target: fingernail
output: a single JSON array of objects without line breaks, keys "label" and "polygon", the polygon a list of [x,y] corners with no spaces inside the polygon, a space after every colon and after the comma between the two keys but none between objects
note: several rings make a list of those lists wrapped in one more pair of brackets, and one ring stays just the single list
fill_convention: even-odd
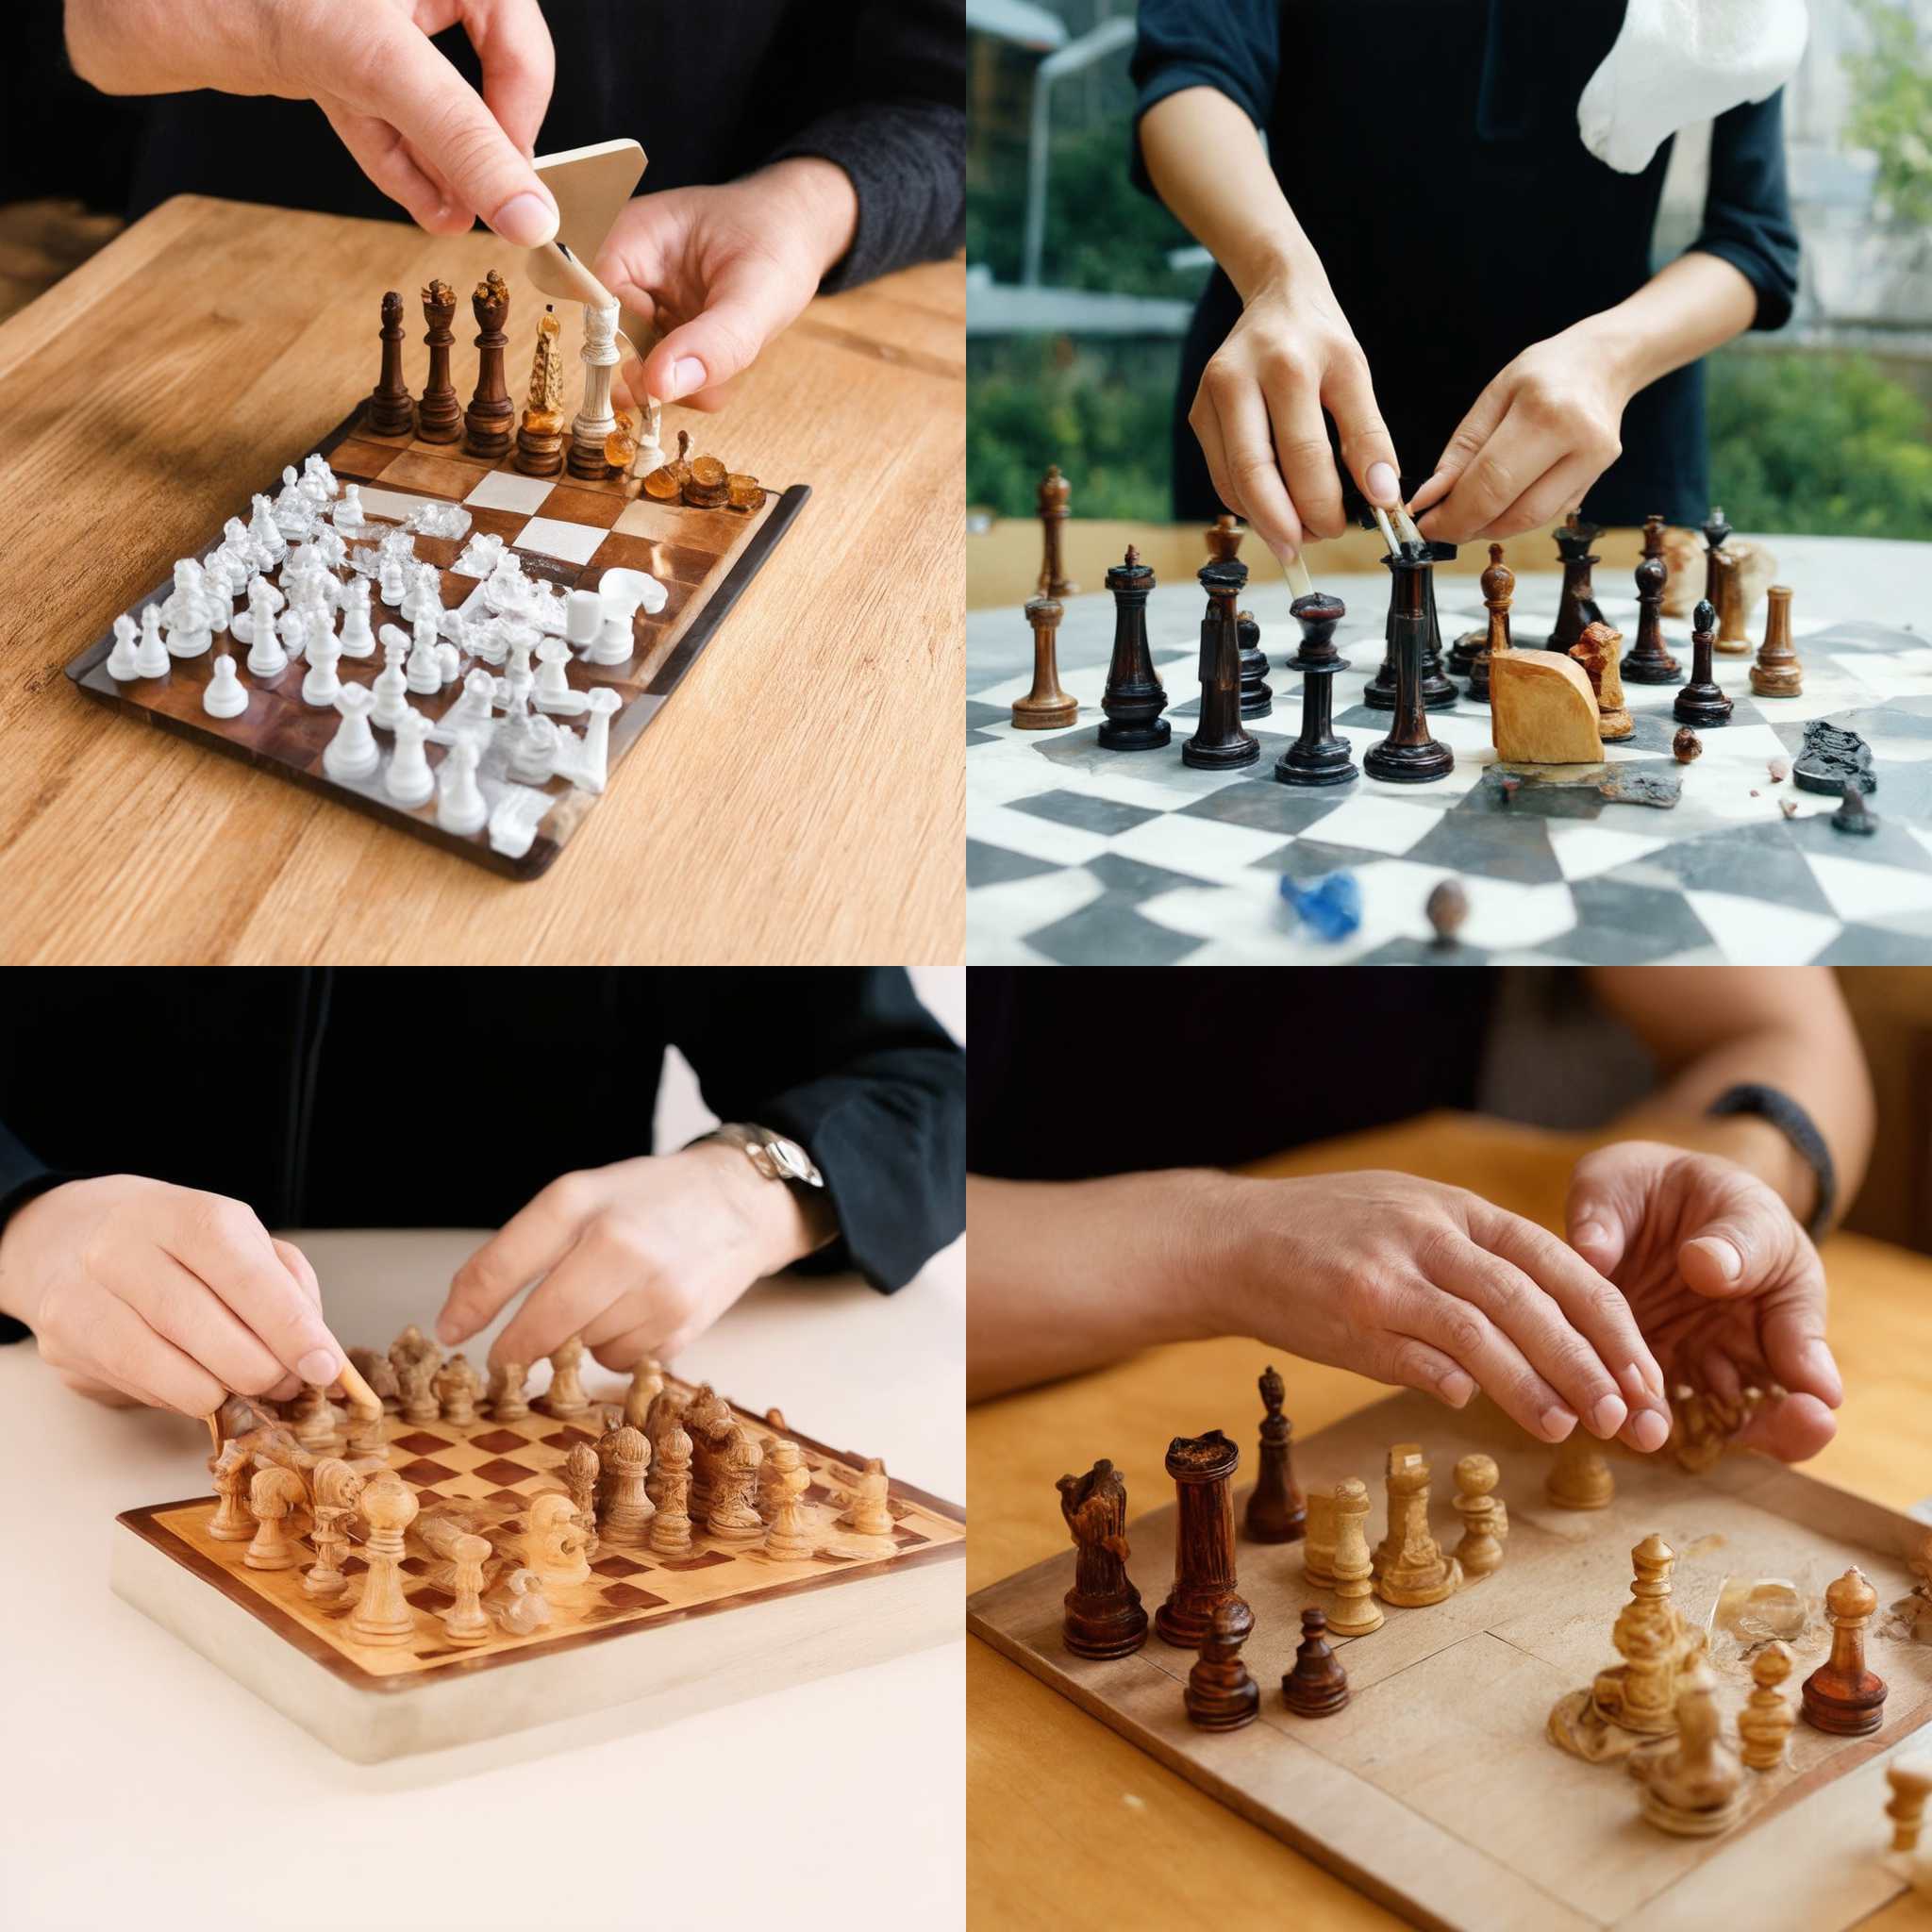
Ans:
[{"label": "fingernail", "polygon": [[1391,508],[1397,503],[1399,479],[1394,469],[1385,461],[1378,461],[1369,467],[1365,479],[1366,491],[1372,501],[1384,508]]},{"label": "fingernail", "polygon": [[1453,1407],[1460,1407],[1470,1400],[1474,1391],[1474,1383],[1465,1371],[1456,1370],[1444,1374],[1439,1384],[1439,1391],[1444,1401]]},{"label": "fingernail", "polygon": [[497,210],[490,225],[503,240],[518,246],[537,247],[554,239],[558,231],[558,215],[553,206],[536,192],[525,191],[513,196]]},{"label": "fingernail", "polygon": [[1647,1454],[1662,1447],[1669,1435],[1669,1424],[1665,1417],[1656,1410],[1647,1408],[1640,1413],[1631,1424],[1631,1433],[1639,1448]]},{"label": "fingernail", "polygon": [[665,392],[659,400],[671,401],[701,390],[706,386],[708,376],[704,362],[692,357],[674,360],[669,371]]},{"label": "fingernail", "polygon": [[1626,1405],[1618,1395],[1607,1394],[1601,1398],[1592,1410],[1592,1431],[1603,1440],[1608,1440],[1622,1427],[1629,1412]]},{"label": "fingernail", "polygon": [[1574,1230],[1574,1244],[1578,1247],[1606,1245],[1608,1240],[1608,1231],[1601,1223],[1593,1220],[1584,1222]]},{"label": "fingernail", "polygon": [[1636,1405],[1641,1406],[1648,1394],[1653,1393],[1636,1362],[1627,1363],[1619,1373],[1618,1381]]},{"label": "fingernail", "polygon": [[1576,1416],[1563,1407],[1554,1406],[1541,1413],[1540,1424],[1541,1430],[1553,1442],[1563,1441],[1577,1424]]},{"label": "fingernail", "polygon": [[297,1366],[297,1372],[305,1383],[325,1387],[335,1379],[341,1369],[340,1359],[329,1351],[319,1347],[310,1351],[302,1357]]},{"label": "fingernail", "polygon": [[1803,1352],[1803,1359],[1814,1381],[1818,1391],[1828,1406],[1835,1407],[1842,1400],[1842,1382],[1829,1349],[1824,1342],[1815,1340],[1806,1343]]}]

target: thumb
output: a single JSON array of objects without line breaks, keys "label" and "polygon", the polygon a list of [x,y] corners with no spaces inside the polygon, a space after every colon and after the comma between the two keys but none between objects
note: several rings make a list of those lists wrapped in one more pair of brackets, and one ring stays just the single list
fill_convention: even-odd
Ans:
[{"label": "thumb", "polygon": [[1695,1224],[1695,1232],[1680,1242],[1677,1259],[1682,1279],[1697,1293],[1714,1299],[1733,1298],[1760,1291],[1788,1261],[1796,1225],[1784,1203],[1759,1184],[1747,1181],[1720,1192]]},{"label": "thumb", "polygon": [[645,391],[668,403],[723,385],[750,366],[769,339],[789,324],[803,305],[790,306],[774,277],[748,274],[722,278],[701,314],[666,333],[643,361],[642,385]]},{"label": "thumb", "polygon": [[1499,382],[1493,382],[1483,391],[1445,445],[1433,473],[1411,496],[1408,507],[1412,515],[1418,516],[1448,495],[1469,465],[1487,443],[1507,412],[1507,393]]}]

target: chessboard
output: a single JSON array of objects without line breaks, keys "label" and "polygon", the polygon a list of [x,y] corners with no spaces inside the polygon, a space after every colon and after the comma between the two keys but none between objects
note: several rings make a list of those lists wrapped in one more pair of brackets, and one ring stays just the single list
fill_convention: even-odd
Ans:
[{"label": "chessboard", "polygon": [[[1735,705],[1729,724],[1701,732],[1702,755],[1687,767],[1673,757],[1674,687],[1624,683],[1636,736],[1604,750],[1611,773],[1659,778],[1680,794],[1671,808],[1608,801],[1574,768],[1541,767],[1565,782],[1505,788],[1494,763],[1490,710],[1458,681],[1456,706],[1428,714],[1431,734],[1454,751],[1454,769],[1439,782],[1405,786],[1368,778],[1314,790],[1277,783],[1273,766],[1300,730],[1300,676],[1280,667],[1299,642],[1286,585],[1263,583],[1245,592],[1271,664],[1272,714],[1242,722],[1262,745],[1259,760],[1237,771],[1191,771],[1179,754],[1198,714],[1197,638],[1205,599],[1193,582],[1162,584],[1147,607],[1154,660],[1170,696],[1173,742],[1158,751],[1108,752],[1095,739],[1113,632],[1113,600],[1104,592],[1067,599],[1058,641],[1061,684],[1081,708],[1070,727],[1018,731],[1008,708],[1030,686],[1031,637],[1017,609],[974,611],[968,625],[968,961],[978,964],[1728,963],[1906,964],[1932,962],[1932,641],[1907,628],[1808,609],[1799,576],[1791,626],[1806,675],[1801,697],[1754,697],[1747,657],[1717,657],[1714,674]],[[1349,606],[1336,641],[1349,668],[1334,676],[1334,722],[1357,761],[1388,733],[1391,715],[1361,701],[1382,660],[1387,575],[1337,576],[1317,585]],[[1848,837],[1829,823],[1838,803],[1770,774],[1802,749],[1805,724],[1820,718],[1860,734],[1874,752],[1875,835]],[[1280,890],[1346,872],[1360,887],[1360,927],[1333,942],[1298,919]],[[1556,616],[1559,576],[1519,571],[1511,624],[1519,646],[1545,639]],[[1485,622],[1476,578],[1437,574],[1443,646]],[[1460,880],[1470,909],[1454,944],[1436,944],[1424,907],[1443,878]],[[1597,601],[1607,621],[1634,639],[1638,604],[1599,569]],[[1666,619],[1666,645],[1689,668],[1689,624]]]},{"label": "chessboard", "polygon": [[[1293,1474],[1306,1491],[1358,1475],[1370,1486],[1370,1543],[1383,1531],[1382,1474],[1391,1443],[1420,1442],[1433,1469],[1435,1535],[1453,1549],[1457,1527],[1443,1493],[1457,1457],[1480,1450],[1497,1459],[1508,1521],[1501,1567],[1425,1609],[1388,1607],[1378,1631],[1330,1642],[1348,1677],[1348,1704],[1316,1720],[1289,1712],[1279,1685],[1294,1661],[1304,1607],[1333,1607],[1334,1594],[1303,1582],[1304,1543],[1236,1542],[1238,1586],[1256,1621],[1241,1656],[1261,1692],[1258,1717],[1237,1731],[1204,1731],[1184,1714],[1182,1690],[1194,1657],[1150,1633],[1138,1652],[1106,1662],[1074,1657],[1061,1642],[1062,1598],[1074,1577],[1073,1549],[971,1596],[968,1628],[1165,1766],[1418,1925],[1456,1932],[1601,1932],[1724,1924],[1840,1932],[1909,1888],[1905,1867],[1890,1859],[1884,1764],[1932,1715],[1932,1649],[1888,1611],[1915,1583],[1905,1556],[1925,1540],[1925,1524],[1757,1456],[1733,1454],[1695,1475],[1665,1455],[1644,1458],[1609,1447],[1617,1492],[1607,1507],[1579,1511],[1550,1506],[1542,1487],[1555,1456],[1482,1401],[1460,1412],[1405,1391],[1293,1444]],[[1753,1686],[1748,1658],[1760,1644],[1736,1631],[1737,1585],[1774,1579],[1792,1585],[1806,1607],[1787,1697],[1829,1652],[1822,1591],[1854,1563],[1876,1590],[1879,1607],[1866,1631],[1866,1662],[1889,1686],[1880,1730],[1861,1738],[1833,1737],[1798,1722],[1780,1769],[1745,1773],[1745,1811],[1721,1837],[1676,1837],[1643,1823],[1625,1761],[1585,1762],[1546,1740],[1551,1707],[1617,1660],[1610,1629],[1630,1595],[1633,1547],[1656,1531],[1676,1553],[1671,1603],[1707,1636],[1725,1729]],[[1171,1501],[1130,1517],[1128,1571],[1151,1617],[1174,1570],[1176,1507]],[[1234,1515],[1241,1524],[1254,1439],[1244,1428]]]},{"label": "chessboard", "polygon": [[[642,571],[662,584],[668,594],[661,610],[633,616],[634,654],[615,667],[577,660],[569,667],[573,689],[614,689],[622,703],[608,722],[608,772],[636,742],[708,645],[803,506],[808,485],[770,491],[755,512],[651,501],[620,473],[599,480],[523,475],[508,455],[494,462],[464,453],[464,445],[375,434],[363,421],[365,403],[316,447],[341,484],[358,486],[369,530],[350,540],[351,550],[368,545],[432,503],[459,504],[472,520],[464,539],[415,536],[414,556],[438,567],[444,607],[477,615],[483,584],[452,569],[473,535],[499,537],[528,576],[561,592],[596,589],[609,569]],[[548,870],[600,795],[557,775],[535,787],[509,779],[497,754],[487,754],[477,774],[492,821],[471,835],[440,826],[435,797],[413,808],[389,798],[382,782],[389,757],[366,778],[340,781],[325,774],[322,753],[342,721],[335,708],[303,702],[304,665],[296,659],[275,677],[258,677],[243,666],[246,648],[221,635],[205,656],[171,659],[164,675],[120,683],[104,669],[114,641],[110,628],[69,663],[65,674],[89,697],[277,774],[514,879],[531,879]],[[230,651],[249,702],[232,720],[210,716],[202,706],[216,656]],[[461,677],[433,695],[411,694],[408,703],[435,724],[461,698]],[[371,658],[340,659],[338,676],[369,685],[384,664],[380,648]],[[371,626],[410,627],[372,584]],[[264,475],[226,507],[247,522],[251,488],[274,495],[276,480]],[[125,608],[131,619],[170,594],[170,577]],[[491,827],[507,806],[513,827],[505,851]],[[222,540],[219,519],[195,555],[207,556]],[[433,767],[446,753],[433,738],[426,750]],[[264,574],[279,588],[280,567]]]},{"label": "chessboard", "polygon": [[[334,1602],[312,1598],[302,1586],[315,1548],[303,1541],[298,1567],[266,1572],[244,1565],[245,1543],[209,1535],[218,1502],[208,1496],[131,1509],[118,1516],[111,1578],[114,1591],[340,1754],[365,1763],[470,1741],[626,1703],[638,1727],[947,1641],[957,1634],[965,1526],[960,1508],[891,1477],[891,1548],[840,1531],[834,1498],[850,1491],[865,1460],[801,1434],[775,1412],[732,1409],[755,1436],[796,1441],[812,1480],[803,1498],[817,1542],[810,1556],[779,1561],[759,1548],[719,1541],[694,1521],[690,1552],[678,1557],[603,1543],[586,1583],[545,1586],[554,1621],[525,1636],[495,1621],[489,1639],[460,1650],[444,1640],[440,1615],[455,1602],[436,1557],[411,1526],[401,1569],[417,1634],[401,1646],[362,1644],[347,1626],[366,1564],[359,1553],[343,1558],[347,1591]],[[567,1488],[560,1471],[573,1447],[595,1443],[620,1391],[568,1421],[542,1414],[541,1397],[526,1420],[417,1423],[389,1414],[387,1457],[426,1514],[441,1502],[465,1502],[486,1518],[494,1550],[485,1576],[493,1591],[510,1564],[533,1496]],[[364,1541],[363,1524],[349,1519],[351,1544]],[[306,1533],[306,1511],[288,1528]]]}]

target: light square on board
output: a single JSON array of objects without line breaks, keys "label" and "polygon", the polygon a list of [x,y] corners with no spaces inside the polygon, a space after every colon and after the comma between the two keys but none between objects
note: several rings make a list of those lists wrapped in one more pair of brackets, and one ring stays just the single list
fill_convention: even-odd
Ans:
[{"label": "light square on board", "polygon": [[532,518],[515,540],[515,548],[538,552],[581,565],[587,564],[604,541],[605,530],[540,516]]},{"label": "light square on board", "polygon": [[463,499],[466,505],[530,515],[538,511],[558,486],[556,478],[535,477],[498,470],[485,474]]}]

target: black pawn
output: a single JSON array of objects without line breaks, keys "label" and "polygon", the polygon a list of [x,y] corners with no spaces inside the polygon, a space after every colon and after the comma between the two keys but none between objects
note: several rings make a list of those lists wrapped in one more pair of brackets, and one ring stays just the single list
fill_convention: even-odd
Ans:
[{"label": "black pawn", "polygon": [[1302,1610],[1303,1640],[1297,1650],[1294,1666],[1282,1679],[1283,1700],[1289,1709],[1299,1716],[1317,1718],[1335,1713],[1347,1704],[1350,1693],[1345,1671],[1326,1641],[1325,1611],[1312,1607]]},{"label": "black pawn", "polygon": [[1432,572],[1433,557],[1426,544],[1403,543],[1397,552],[1381,559],[1392,572],[1392,606],[1391,622],[1397,687],[1394,715],[1388,737],[1364,754],[1363,768],[1370,776],[1395,783],[1426,783],[1447,776],[1455,764],[1451,750],[1430,736],[1422,691],[1423,667],[1428,635],[1424,576]]},{"label": "black pawn", "polygon": [[1116,603],[1115,637],[1102,705],[1106,719],[1097,729],[1097,742],[1104,747],[1120,752],[1164,747],[1171,740],[1171,724],[1161,714],[1169,700],[1151,660],[1145,616],[1147,598],[1156,583],[1155,573],[1140,562],[1138,551],[1129,545],[1123,564],[1108,569],[1105,581]]},{"label": "black pawn", "polygon": [[1253,1610],[1239,1597],[1220,1603],[1201,1641],[1198,1659],[1191,1669],[1183,1693],[1187,1715],[1199,1727],[1217,1730],[1239,1728],[1252,1722],[1259,1711],[1259,1689],[1238,1654],[1254,1627]]},{"label": "black pawn", "polygon": [[1249,611],[1241,610],[1236,615],[1241,650],[1241,715],[1244,718],[1265,716],[1272,712],[1272,689],[1266,681],[1269,665],[1261,645],[1258,623]]},{"label": "black pawn", "polygon": [[1843,784],[1840,806],[1830,815],[1830,823],[1836,831],[1854,835],[1870,836],[1876,832],[1879,823],[1877,816],[1869,810],[1862,789],[1855,782],[1849,780]]},{"label": "black pawn", "polygon": [[1202,693],[1197,731],[1182,744],[1182,762],[1194,768],[1225,769],[1253,762],[1259,758],[1260,743],[1241,726],[1241,653],[1236,602],[1247,580],[1247,569],[1236,559],[1215,560],[1203,567],[1196,575],[1210,598],[1209,611],[1202,625],[1199,669]]},{"label": "black pawn", "polygon": [[1712,658],[1719,615],[1708,599],[1698,603],[1692,620],[1693,664],[1690,682],[1678,691],[1674,702],[1674,714],[1682,724],[1704,728],[1722,726],[1729,722],[1734,703],[1714,680]]},{"label": "black pawn", "polygon": [[1335,672],[1348,667],[1336,651],[1333,633],[1347,611],[1341,600],[1318,591],[1296,599],[1290,609],[1301,630],[1302,641],[1295,660],[1303,672],[1303,712],[1300,737],[1278,758],[1274,771],[1278,781],[1292,785],[1323,786],[1348,782],[1359,775],[1348,744],[1332,728],[1332,682]]},{"label": "black pawn", "polygon": [[1446,671],[1453,676],[1473,677],[1484,645],[1486,633],[1480,628],[1460,634],[1451,646],[1446,658]]}]

